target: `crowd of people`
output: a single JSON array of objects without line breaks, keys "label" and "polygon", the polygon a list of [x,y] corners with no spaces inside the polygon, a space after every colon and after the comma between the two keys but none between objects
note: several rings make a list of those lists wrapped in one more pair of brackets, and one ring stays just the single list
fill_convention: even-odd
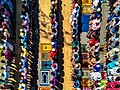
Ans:
[{"label": "crowd of people", "polygon": [[81,85],[80,80],[82,75],[80,59],[81,59],[80,56],[80,40],[79,35],[80,37],[80,32],[78,27],[79,23],[78,24],[81,10],[80,4],[76,1],[78,0],[74,0],[72,4],[72,12],[70,18],[70,23],[72,31],[72,55],[71,59],[72,69],[72,75],[71,76],[72,80],[74,83],[73,87],[78,90],[81,90]]},{"label": "crowd of people", "polygon": [[26,90],[30,88],[31,71],[31,70],[30,66],[32,62],[31,60],[32,54],[30,51],[30,47],[28,46],[30,43],[29,44],[30,40],[29,42],[30,32],[30,20],[29,11],[29,7],[28,0],[22,0],[22,6],[21,6],[22,8],[21,15],[20,17],[22,21],[21,26],[22,24],[22,28],[20,29],[20,33],[18,37],[20,39],[20,43],[19,44],[21,48],[20,53],[20,60],[19,64],[21,67],[19,70],[20,74],[20,78],[19,85],[18,89]]},{"label": "crowd of people", "polygon": [[[7,85],[12,85],[13,87],[13,83],[17,81],[14,80],[14,72],[17,71],[16,68],[15,64],[14,66],[15,60],[15,39],[14,37],[15,35],[13,26],[14,22],[13,23],[14,17],[13,19],[14,15],[14,10],[13,3],[9,0],[0,0],[0,58],[1,56],[0,61],[1,62],[3,66],[0,67],[0,70],[4,71],[0,73],[0,75],[2,78],[1,80],[0,78],[0,82],[2,82],[2,84]],[[1,88],[2,90],[2,87]]]},{"label": "crowd of people", "polygon": [[[102,15],[101,12],[102,10],[101,5],[103,1],[101,0],[94,0],[92,3],[91,15],[90,17],[89,26],[89,30],[87,34],[87,37],[89,40],[87,44],[88,48],[89,58],[88,64],[89,63],[90,74],[91,84],[91,89],[94,90],[101,90],[101,88],[104,88],[106,84],[105,85],[106,81],[106,77],[100,72],[101,68],[100,59],[100,40],[99,36],[100,36],[101,23],[102,19],[101,20]],[[103,83],[103,82],[101,81],[105,81],[104,82],[101,87],[101,82]]]},{"label": "crowd of people", "polygon": [[57,10],[57,0],[51,0],[51,5],[50,9],[51,11],[49,15],[49,16],[51,19],[51,27],[52,31],[51,40],[52,50],[50,52],[50,57],[52,58],[53,62],[51,66],[52,70],[51,74],[53,77],[51,81],[50,80],[51,86],[51,90],[56,90],[57,87],[58,89],[57,85],[59,81],[58,82],[58,77],[60,74],[58,68],[59,67],[58,64],[58,38],[57,40],[58,36],[58,28],[57,15],[56,16]]},{"label": "crowd of people", "polygon": [[[120,1],[118,0],[108,0],[110,8],[109,9],[109,16],[107,20],[106,31],[106,39],[105,44],[106,44],[105,48],[106,52],[107,52],[105,56],[106,61],[106,68],[107,74],[104,72],[101,73],[100,54],[100,40],[99,36],[100,36],[101,23],[102,19],[101,20],[102,15],[101,12],[102,10],[101,5],[103,1],[104,0],[93,0],[91,12],[92,12],[90,19],[89,26],[89,30],[86,37],[89,39],[87,46],[88,46],[89,60],[89,64],[91,84],[91,89],[94,90],[101,90],[101,88],[105,88],[106,86],[106,90],[113,89],[116,87],[120,87],[119,85],[115,86],[120,81],[119,50],[119,35],[120,13]],[[30,21],[29,8],[28,0],[22,0],[22,4],[21,9],[22,7],[21,15],[20,17],[22,21],[21,26],[20,33],[18,38],[20,39],[20,43],[19,44],[21,49],[20,54],[20,61],[19,66],[21,67],[18,71],[16,70],[17,66],[15,64],[15,33],[13,28],[14,22],[13,18],[14,16],[14,10],[12,2],[9,0],[0,0],[0,57],[5,58],[1,60],[0,61],[4,65],[0,67],[3,72],[0,73],[1,78],[0,81],[1,82],[6,85],[6,84],[13,85],[13,83],[17,81],[14,79],[15,71],[20,73],[19,89],[22,90],[26,90],[30,88],[31,70],[30,66],[32,62],[30,58],[34,58],[31,52],[30,51],[30,47],[27,45],[33,43],[29,41],[30,36]],[[73,0],[72,7],[72,12],[70,18],[70,23],[72,30],[72,55],[71,59],[72,67],[72,73],[71,77],[74,83],[73,87],[78,90],[82,87],[81,84],[80,80],[82,76],[81,62],[80,51],[80,39],[79,22],[81,7],[77,0]],[[59,81],[58,78],[60,75],[59,71],[58,56],[58,49],[59,45],[58,38],[58,31],[57,10],[57,0],[51,0],[51,5],[50,9],[51,11],[49,15],[49,16],[51,20],[51,26],[52,30],[51,41],[52,49],[50,52],[50,57],[52,58],[53,62],[51,66],[52,69],[51,74],[53,77],[51,81],[50,80],[51,85],[51,89],[56,90]],[[115,84],[114,87],[110,86],[114,84]]]},{"label": "crowd of people", "polygon": [[107,79],[108,81],[106,90],[115,89],[115,87],[118,88],[120,87],[118,86],[113,87],[111,86],[117,82],[120,82],[120,68],[119,63],[120,65],[119,60],[119,33],[120,17],[120,1],[118,0],[109,0],[108,3],[109,8],[110,6],[109,11],[109,16],[107,20],[106,31],[106,43],[105,41],[106,46],[105,49],[107,53],[105,56],[106,62],[107,75]]}]

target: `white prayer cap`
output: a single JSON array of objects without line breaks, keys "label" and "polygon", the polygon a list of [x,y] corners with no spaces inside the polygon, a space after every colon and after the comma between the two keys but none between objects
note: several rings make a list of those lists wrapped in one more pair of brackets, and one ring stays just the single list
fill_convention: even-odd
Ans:
[{"label": "white prayer cap", "polygon": [[53,2],[52,0],[51,4],[55,4],[54,0]]},{"label": "white prayer cap", "polygon": [[95,49],[95,52],[99,52],[99,50],[97,49]]},{"label": "white prayer cap", "polygon": [[97,68],[101,67],[99,66],[101,65],[96,65]]},{"label": "white prayer cap", "polygon": [[2,33],[5,35],[3,36],[7,35],[7,32]]},{"label": "white prayer cap", "polygon": [[55,51],[54,47],[52,50],[53,51]]},{"label": "white prayer cap", "polygon": [[82,90],[80,88],[76,88],[76,90]]},{"label": "white prayer cap", "polygon": [[5,17],[5,15],[2,16]]},{"label": "white prayer cap", "polygon": [[116,62],[116,65],[119,65],[119,62]]},{"label": "white prayer cap", "polygon": [[119,49],[117,48],[115,48],[115,52],[119,52]]},{"label": "white prayer cap", "polygon": [[2,50],[4,46],[1,46],[0,48],[2,48]]},{"label": "white prayer cap", "polygon": [[50,43],[53,45],[54,45],[54,42]]},{"label": "white prayer cap", "polygon": [[8,22],[4,21],[5,24],[8,24],[6,23]]},{"label": "white prayer cap", "polygon": [[4,19],[4,21],[9,21],[6,19]]},{"label": "white prayer cap", "polygon": [[97,10],[98,12],[102,10],[100,9],[99,7]]},{"label": "white prayer cap", "polygon": [[2,27],[1,29],[0,27],[0,31],[3,31]]},{"label": "white prayer cap", "polygon": [[9,30],[5,29],[3,30],[7,32]]},{"label": "white prayer cap", "polygon": [[20,32],[24,31],[22,30],[24,29],[20,29]]},{"label": "white prayer cap", "polygon": [[74,66],[78,68],[78,64],[74,64],[76,65]]},{"label": "white prayer cap", "polygon": [[6,40],[3,41],[6,42]]},{"label": "white prayer cap", "polygon": [[77,18],[73,18],[73,20],[77,20]]},{"label": "white prayer cap", "polygon": [[78,7],[78,4],[76,2],[75,7]]},{"label": "white prayer cap", "polygon": [[72,36],[75,37],[75,35]]},{"label": "white prayer cap", "polygon": [[22,18],[25,16],[23,15],[19,16]]},{"label": "white prayer cap", "polygon": [[95,46],[98,46],[99,44],[100,43],[96,43]]},{"label": "white prayer cap", "polygon": [[51,35],[51,38],[53,38],[53,35]]}]

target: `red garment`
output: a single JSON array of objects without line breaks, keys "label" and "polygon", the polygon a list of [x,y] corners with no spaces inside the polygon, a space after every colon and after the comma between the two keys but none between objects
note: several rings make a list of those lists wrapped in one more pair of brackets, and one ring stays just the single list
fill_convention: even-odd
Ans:
[{"label": "red garment", "polygon": [[102,78],[102,79],[106,79],[106,72],[101,72]]},{"label": "red garment", "polygon": [[54,63],[53,62],[52,67],[56,68],[56,63]]},{"label": "red garment", "polygon": [[7,25],[3,22],[2,23],[2,27],[3,31],[5,29],[7,29]]},{"label": "red garment", "polygon": [[50,53],[50,57],[55,57],[53,56],[57,55],[57,49],[55,48],[54,47],[55,51],[52,51],[51,49]]},{"label": "red garment", "polygon": [[75,6],[76,2],[73,3],[73,8],[75,8]]},{"label": "red garment", "polygon": [[109,82],[108,81],[106,90],[119,90],[119,88],[115,88],[116,85],[119,84],[120,84],[120,82]]},{"label": "red garment", "polygon": [[51,24],[54,25],[55,23],[55,21],[51,20]]},{"label": "red garment", "polygon": [[89,43],[92,45],[96,45],[94,44],[98,43],[98,40],[94,38],[92,38]]}]

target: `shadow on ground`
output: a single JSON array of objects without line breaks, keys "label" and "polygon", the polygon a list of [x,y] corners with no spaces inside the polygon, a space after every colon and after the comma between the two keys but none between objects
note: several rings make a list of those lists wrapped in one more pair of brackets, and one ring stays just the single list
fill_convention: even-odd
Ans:
[{"label": "shadow on ground", "polygon": [[64,70],[63,72],[64,68],[64,65],[63,67],[64,62],[63,57],[64,59],[63,49],[64,45],[63,41],[64,43],[63,32],[63,18],[64,20],[61,10],[62,12],[62,5],[61,7],[62,3],[62,0],[59,0],[58,3],[58,7],[57,11],[58,9],[57,13],[58,11],[57,16],[58,18],[57,19],[59,24],[58,29],[58,33],[59,47],[59,56],[58,54],[59,59],[58,64],[59,62],[59,70],[60,74],[58,88],[61,90],[63,90],[63,86],[64,85],[60,84],[64,82],[64,77],[63,79],[64,75]]}]

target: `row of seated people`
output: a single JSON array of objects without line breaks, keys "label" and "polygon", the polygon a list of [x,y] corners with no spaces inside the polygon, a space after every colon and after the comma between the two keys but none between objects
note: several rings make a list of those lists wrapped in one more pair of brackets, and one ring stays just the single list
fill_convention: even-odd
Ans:
[{"label": "row of seated people", "polygon": [[90,40],[87,42],[88,49],[88,53],[89,63],[88,61],[89,65],[88,66],[90,70],[90,76],[89,74],[91,81],[91,89],[94,90],[102,90],[100,89],[105,88],[105,84],[106,85],[105,83],[101,88],[101,85],[102,81],[106,81],[106,80],[105,76],[103,79],[103,77],[100,71],[101,71],[101,65],[100,60],[101,62],[100,55],[100,40],[99,35],[100,37],[101,22],[102,21],[101,16],[102,16],[101,12],[102,10],[101,5],[103,1],[101,0],[94,0],[92,1],[91,14],[89,24],[89,30],[87,34],[87,38]]},{"label": "row of seated people", "polygon": [[51,27],[52,31],[51,36],[51,40],[52,50],[50,52],[50,57],[52,58],[53,62],[51,66],[52,69],[51,74],[53,76],[51,82],[50,80],[51,86],[51,90],[55,90],[60,89],[58,87],[59,79],[58,81],[60,73],[59,74],[58,66],[59,68],[58,63],[58,46],[59,48],[58,42],[58,38],[57,40],[58,36],[58,28],[57,15],[56,16],[57,10],[57,0],[51,0],[51,8],[50,6],[51,11],[49,15],[49,16],[51,20]]},{"label": "row of seated people", "polygon": [[80,60],[81,62],[80,53],[80,40],[79,35],[80,37],[79,33],[80,35],[79,25],[78,27],[79,23],[79,20],[81,9],[79,2],[76,1],[78,0],[73,0],[72,3],[72,12],[70,18],[70,23],[72,31],[72,54],[71,61],[72,67],[71,78],[73,82],[74,85],[73,86],[75,89],[80,90],[81,90],[81,85],[80,81],[82,74],[81,76],[82,72],[81,69],[81,65]]},{"label": "row of seated people", "polygon": [[20,40],[20,44],[19,44],[21,49],[20,54],[20,60],[19,64],[21,68],[19,69],[20,75],[19,85],[18,89],[26,90],[30,88],[30,81],[31,77],[30,73],[31,75],[30,69],[31,71],[30,64],[31,66],[31,61],[27,58],[30,57],[28,51],[29,53],[29,48],[28,44],[30,31],[29,23],[30,25],[29,10],[29,5],[27,0],[22,0],[22,6],[21,6],[22,8],[21,15],[20,17],[22,21],[21,26],[22,24],[22,28],[20,30],[20,36],[18,37]]},{"label": "row of seated people", "polygon": [[0,67],[3,72],[0,73],[0,76],[2,76],[2,79],[0,79],[0,82],[2,82],[2,84],[7,85],[12,85],[13,87],[13,83],[17,81],[14,78],[14,72],[18,71],[16,70],[16,66],[14,65],[15,61],[15,57],[14,59],[15,53],[15,33],[12,32],[14,32],[13,23],[14,25],[13,19],[15,19],[13,15],[14,14],[13,5],[11,1],[9,0],[10,1],[6,0],[0,0],[0,58],[1,56],[0,62],[1,62],[3,66]]},{"label": "row of seated people", "polygon": [[117,81],[118,83],[120,80],[120,73],[119,58],[119,32],[120,16],[120,1],[118,0],[109,0],[108,2],[108,6],[111,7],[107,10],[109,11],[109,16],[107,20],[106,31],[106,40],[105,45],[106,43],[105,49],[107,53],[106,53],[105,57],[106,61],[105,59],[106,63],[107,75],[108,76],[107,79],[108,81],[106,90],[113,89],[118,90],[119,87],[120,89],[120,82],[118,85]]}]

